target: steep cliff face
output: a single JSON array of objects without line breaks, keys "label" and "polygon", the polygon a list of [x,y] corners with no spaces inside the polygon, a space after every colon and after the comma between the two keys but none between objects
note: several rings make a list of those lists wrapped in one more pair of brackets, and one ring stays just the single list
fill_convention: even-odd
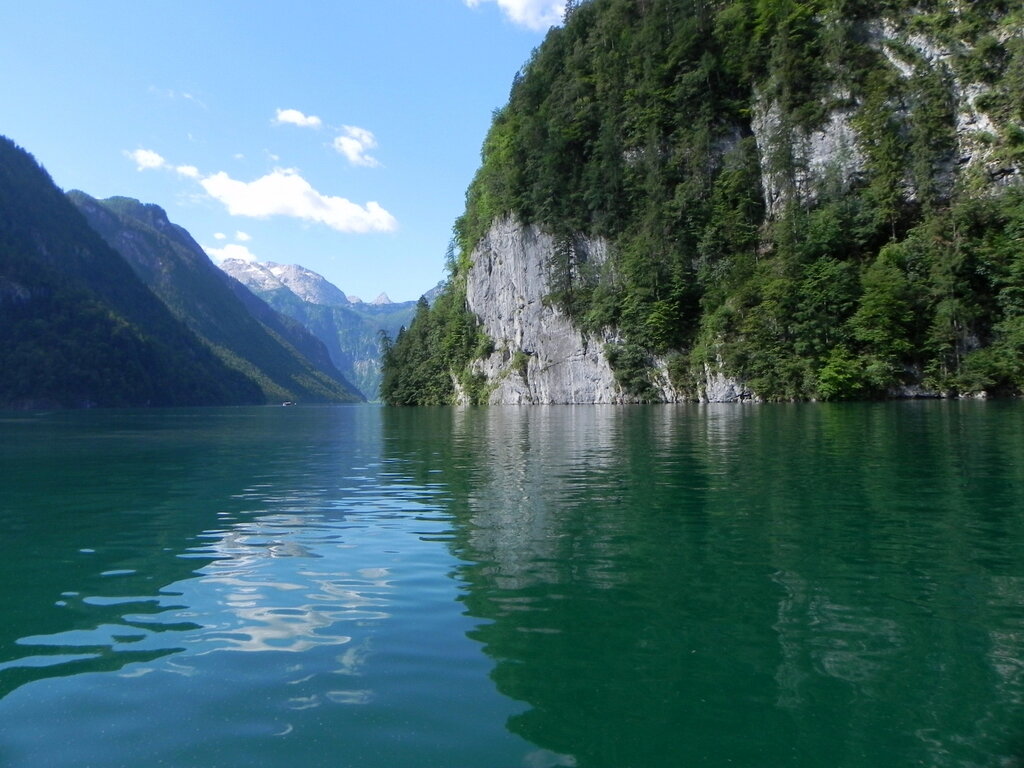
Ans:
[{"label": "steep cliff face", "polygon": [[[622,343],[621,335],[612,327],[600,333],[583,332],[564,311],[551,301],[551,261],[557,249],[555,238],[534,225],[524,225],[512,216],[497,220],[475,249],[467,277],[466,300],[469,310],[478,318],[483,331],[492,339],[494,351],[471,364],[472,373],[485,377],[488,404],[587,404],[626,403],[653,400],[668,402],[697,399],[703,402],[733,402],[755,398],[745,384],[723,374],[718,367],[706,366],[699,382],[696,398],[678,390],[671,382],[665,357],[651,357],[652,391],[644,395],[628,392],[617,380],[606,353],[607,346]],[[578,239],[574,246],[583,261],[598,269],[607,264],[609,244],[604,239]],[[467,403],[467,393],[461,392],[456,401]]]},{"label": "steep cliff face", "polygon": [[[1017,145],[1014,128],[1019,129],[1019,121],[992,116],[986,107],[997,115],[1001,110],[992,108],[992,94],[1001,88],[993,88],[992,73],[963,65],[967,51],[976,56],[981,45],[971,46],[963,41],[947,42],[911,24],[897,22],[892,19],[879,19],[868,25],[870,39],[903,81],[911,81],[937,72],[942,75],[948,88],[949,108],[954,120],[955,143],[949,148],[945,173],[949,188],[956,177],[972,172],[980,183],[1004,187],[1021,181],[1022,170],[1019,156],[1015,161],[999,148],[1002,139]],[[995,46],[1003,50],[1021,45],[1021,23],[1019,19],[995,30],[985,40],[984,46]],[[903,112],[909,111],[904,104]]]},{"label": "steep cliff face", "polygon": [[[479,319],[484,331],[493,339],[495,350],[488,357],[473,364],[473,371],[486,377],[493,387],[488,399],[490,403],[517,404],[552,403],[606,403],[623,402],[629,399],[621,390],[602,350],[608,339],[580,332],[566,314],[547,300],[549,292],[548,265],[554,250],[554,239],[534,226],[525,226],[512,217],[497,221],[477,246],[467,278],[466,299],[469,308]],[[606,259],[606,242],[594,240],[585,242],[587,258],[599,265]]]},{"label": "steep cliff face", "polygon": [[751,129],[758,149],[765,211],[772,218],[782,215],[786,205],[801,201],[812,204],[819,196],[822,184],[828,180],[847,190],[865,177],[866,160],[853,125],[854,109],[847,107],[829,110],[823,124],[811,130],[789,125],[777,100],[758,92],[753,99]]},{"label": "steep cliff face", "polygon": [[[422,327],[395,345],[400,404],[442,401],[439,368],[463,401],[504,403],[840,399],[1024,392],[1024,126],[1024,12],[1000,0],[886,0],[880,3],[840,0],[727,0],[711,4],[687,0],[591,0],[571,5],[564,26],[552,30],[514,80],[508,104],[495,114],[463,215],[456,224],[457,245],[446,310],[422,317]],[[491,343],[470,339],[474,322]]]},{"label": "steep cliff face", "polygon": [[[1009,132],[1011,143],[1016,141],[1012,125],[1002,125],[981,107],[991,101],[994,85],[962,62],[972,47],[963,40],[954,44],[931,33],[920,22],[920,10],[901,19],[883,18],[863,20],[853,25],[851,33],[864,41],[866,48],[882,56],[886,65],[879,70],[898,81],[885,107],[891,117],[901,125],[895,136],[908,140],[922,97],[920,86],[930,78],[940,85],[941,93],[933,93],[946,113],[945,140],[929,137],[938,145],[932,157],[929,178],[942,198],[948,198],[969,177],[976,186],[1006,187],[1020,182],[1022,165],[1000,150],[1001,137]],[[847,193],[869,179],[869,146],[880,140],[864,117],[865,99],[842,84],[835,83],[822,95],[823,117],[811,128],[792,123],[777,96],[757,87],[752,101],[750,127],[758,147],[766,211],[772,219],[781,215],[788,204],[812,205],[826,193],[826,185]],[[899,181],[901,197],[910,204],[920,201],[920,182],[907,167]],[[989,38],[992,45],[1005,46],[1015,35],[1007,29]]]},{"label": "steep cliff face", "polygon": [[[855,88],[842,61],[822,61],[825,85],[797,111],[793,107],[793,85],[783,82],[786,73],[769,65],[764,78],[752,84],[746,119],[718,128],[720,138],[706,145],[705,166],[720,171],[746,134],[756,145],[763,219],[759,250],[767,254],[792,246],[777,235],[783,225],[805,238],[794,211],[807,212],[845,198],[851,204],[873,184],[875,198],[889,196],[891,235],[914,224],[916,210],[950,206],[956,196],[992,196],[1021,183],[1020,130],[1010,111],[992,108],[1008,87],[992,74],[1013,48],[1019,24],[994,25],[986,38],[975,31],[970,41],[950,32],[961,13],[953,6],[930,15],[917,8],[903,15],[839,19],[850,45],[867,64]],[[614,323],[596,333],[579,330],[580,313],[565,312],[553,299],[551,268],[559,240],[535,225],[523,226],[507,216],[497,221],[474,249],[468,274],[467,305],[495,341],[495,351],[471,367],[489,382],[491,403],[628,402],[639,400],[726,402],[761,399],[726,352],[730,333],[707,337],[708,349],[700,360],[690,358],[682,383],[669,374],[673,359],[648,345],[643,350],[643,387],[624,385],[606,353],[638,333]],[[890,396],[938,395],[956,388],[936,377],[924,384],[918,366],[904,362],[902,373],[891,376],[883,391]],[[622,268],[615,238],[586,240],[586,259],[606,275]],[[986,333],[974,330],[953,343],[959,358],[981,348]],[[650,147],[625,152],[626,166],[651,164]],[[830,393],[827,384],[802,396]],[[983,65],[985,49],[1001,51]],[[886,84],[871,91],[866,84],[870,78]],[[880,179],[888,173],[888,189],[879,194]],[[794,284],[803,277],[797,272],[788,277]],[[847,254],[823,254],[832,260]]]}]

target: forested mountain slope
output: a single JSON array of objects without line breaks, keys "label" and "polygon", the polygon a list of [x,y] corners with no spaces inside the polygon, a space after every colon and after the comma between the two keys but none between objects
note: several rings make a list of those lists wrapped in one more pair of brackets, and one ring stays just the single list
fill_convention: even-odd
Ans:
[{"label": "forested mountain slope", "polygon": [[0,394],[0,408],[240,404],[262,402],[261,389],[243,375],[227,367],[145,287],[125,261],[104,242],[29,154],[6,138],[0,137]]},{"label": "forested mountain slope", "polygon": [[918,394],[1017,393],[1024,382],[1024,7],[1011,1],[808,0],[595,0],[569,3],[565,25],[554,28],[514,80],[508,104],[496,113],[461,217],[449,289],[388,351],[383,392],[388,402],[576,402],[625,400],[855,398]]},{"label": "forested mountain slope", "polygon": [[300,325],[278,314],[215,266],[187,231],[169,221],[164,209],[129,198],[117,197],[99,201],[78,190],[67,195],[91,225],[125,259],[139,277],[185,325],[202,338],[225,364],[257,382],[267,402],[295,401],[310,402],[354,402],[364,399],[332,364],[324,346]]}]

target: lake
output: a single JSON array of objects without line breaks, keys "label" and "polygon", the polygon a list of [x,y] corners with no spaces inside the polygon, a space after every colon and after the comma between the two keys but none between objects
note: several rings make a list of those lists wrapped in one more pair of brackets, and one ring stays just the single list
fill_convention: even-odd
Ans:
[{"label": "lake", "polygon": [[1024,402],[998,401],[853,404],[393,409],[365,406],[0,414],[0,766],[26,766],[322,766],[362,768],[651,768],[689,766],[1024,766]]}]

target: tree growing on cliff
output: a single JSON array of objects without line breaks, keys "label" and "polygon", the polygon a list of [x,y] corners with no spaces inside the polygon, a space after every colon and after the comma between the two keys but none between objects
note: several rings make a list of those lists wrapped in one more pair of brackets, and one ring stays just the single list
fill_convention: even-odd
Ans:
[{"label": "tree growing on cliff", "polygon": [[[514,80],[507,106],[497,111],[456,232],[460,251],[451,289],[454,296],[470,265],[472,251],[496,218],[511,214],[554,235],[549,298],[589,331],[608,328],[624,338],[630,354],[613,354],[624,388],[644,388],[643,366],[671,356],[673,382],[691,397],[705,365],[742,380],[764,399],[882,396],[911,382],[946,392],[1021,390],[1019,282],[1019,199],[1024,170],[1024,115],[1019,87],[1024,67],[1024,20],[1004,1],[927,5],[904,0],[869,3],[862,0],[643,0],[592,0],[568,5],[564,27],[554,28]],[[958,128],[965,84],[978,93],[968,106],[983,113],[996,132],[967,136],[988,159],[961,169]],[[604,238],[611,255],[598,275],[582,280],[570,246],[577,236]],[[855,134],[855,160],[807,154],[812,137],[834,138],[839,126]],[[934,60],[914,47],[921,39],[951,55]],[[884,41],[873,31],[882,26],[896,31]]]}]

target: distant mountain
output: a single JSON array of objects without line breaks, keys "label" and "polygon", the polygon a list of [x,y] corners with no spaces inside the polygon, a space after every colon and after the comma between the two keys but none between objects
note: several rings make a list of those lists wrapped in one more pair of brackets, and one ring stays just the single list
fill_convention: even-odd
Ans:
[{"label": "distant mountain", "polygon": [[376,399],[380,380],[380,332],[384,331],[394,339],[400,328],[409,324],[415,312],[416,302],[393,302],[383,293],[371,304],[345,294],[319,274],[298,265],[285,266],[271,262],[257,263],[228,258],[220,264],[221,269],[242,283],[275,309],[302,324],[324,343],[334,364],[371,400]]},{"label": "distant mountain", "polygon": [[446,281],[441,281],[436,285],[425,293],[423,294],[423,298],[427,299],[428,305],[433,306],[436,299],[440,296],[444,289],[446,284]]},{"label": "distant mountain", "polygon": [[263,402],[261,389],[241,373],[228,367],[147,288],[124,260],[96,233],[32,156],[5,137],[0,137],[0,329],[0,408],[242,404]]},{"label": "distant mountain", "polygon": [[67,195],[91,225],[183,323],[207,343],[224,363],[258,384],[267,402],[295,401],[310,402],[352,402],[364,399],[333,365],[324,346],[301,325],[278,314],[239,283],[217,268],[185,229],[170,222],[163,208],[120,196],[99,201],[82,192],[74,190]]},{"label": "distant mountain", "polygon": [[240,261],[239,270],[245,265],[249,266],[244,280],[239,279],[246,284],[250,282],[261,290],[273,290],[283,286],[304,301],[309,303],[330,306],[347,306],[350,302],[343,292],[320,275],[299,265],[284,265],[267,262],[263,264]]}]

